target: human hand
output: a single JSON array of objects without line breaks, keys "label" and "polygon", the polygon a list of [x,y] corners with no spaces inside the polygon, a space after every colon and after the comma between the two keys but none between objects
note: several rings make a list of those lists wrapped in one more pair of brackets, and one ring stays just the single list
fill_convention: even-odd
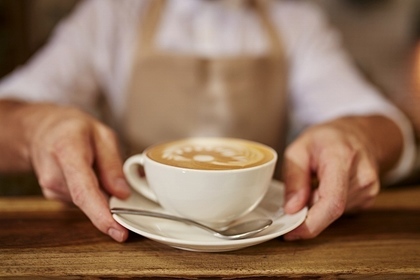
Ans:
[{"label": "human hand", "polygon": [[[284,180],[286,187],[286,200],[285,209],[286,213],[295,213],[306,205],[310,206],[305,222],[297,228],[284,236],[285,240],[305,239],[312,238],[316,236],[345,212],[356,211],[367,208],[372,205],[380,189],[379,171],[389,169],[398,158],[402,142],[398,129],[392,122],[382,117],[360,118],[353,117],[341,119],[325,124],[310,128],[300,137],[286,149],[284,167]],[[313,189],[313,178],[317,179],[319,185]],[[389,148],[388,156],[382,153]]]},{"label": "human hand", "polygon": [[47,104],[34,104],[25,106],[24,114],[29,117],[25,119],[25,137],[28,149],[27,153],[39,180],[44,196],[50,199],[58,199],[64,201],[72,202],[82,210],[99,230],[109,235],[117,241],[122,242],[128,237],[128,231],[116,222],[110,214],[108,203],[108,195],[113,195],[120,198],[125,198],[130,194],[130,190],[125,180],[122,169],[122,162],[119,152],[117,139],[113,131],[90,116],[76,109]]}]

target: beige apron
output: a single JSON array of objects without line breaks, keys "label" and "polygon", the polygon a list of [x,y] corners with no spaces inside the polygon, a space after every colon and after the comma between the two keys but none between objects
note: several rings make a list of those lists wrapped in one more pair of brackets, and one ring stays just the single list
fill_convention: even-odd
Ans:
[{"label": "beige apron", "polygon": [[138,52],[133,65],[133,74],[127,97],[126,109],[124,114],[122,131],[128,148],[128,155],[140,152],[146,147],[157,142],[192,136],[219,136],[238,137],[262,142],[271,146],[281,153],[284,146],[285,136],[286,97],[285,88],[285,63],[282,48],[276,30],[270,21],[261,1],[253,1],[249,8],[255,9],[261,19],[261,23],[269,38],[270,48],[266,55],[253,57],[245,56],[211,59],[194,56],[165,53],[156,49],[153,44],[164,1],[154,0],[150,2],[148,14],[140,26],[140,36]]}]

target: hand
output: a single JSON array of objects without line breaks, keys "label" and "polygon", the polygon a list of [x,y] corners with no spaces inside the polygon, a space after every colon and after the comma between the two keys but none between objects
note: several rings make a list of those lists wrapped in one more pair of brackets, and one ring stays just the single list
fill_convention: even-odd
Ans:
[{"label": "hand", "polygon": [[26,118],[24,124],[29,158],[36,173],[44,195],[48,198],[72,202],[82,210],[99,230],[109,235],[117,241],[122,242],[128,237],[128,231],[116,222],[112,217],[109,210],[107,195],[110,194],[124,199],[130,194],[130,190],[125,180],[122,170],[122,161],[119,153],[117,139],[113,131],[88,115],[76,109],[45,104],[34,104],[23,107]]},{"label": "hand", "polygon": [[[397,128],[390,120],[380,117],[359,118],[355,117],[341,119],[309,129],[299,138],[286,149],[284,167],[284,180],[286,187],[286,200],[285,209],[286,213],[295,213],[306,205],[310,206],[306,220],[302,225],[284,236],[285,240],[305,239],[312,238],[316,236],[345,212],[356,211],[367,208],[372,205],[380,189],[380,171],[383,172],[390,168],[397,161],[402,145],[402,137]],[[318,185],[314,189],[313,178],[318,180]],[[388,155],[384,155],[383,151],[389,151]]]}]

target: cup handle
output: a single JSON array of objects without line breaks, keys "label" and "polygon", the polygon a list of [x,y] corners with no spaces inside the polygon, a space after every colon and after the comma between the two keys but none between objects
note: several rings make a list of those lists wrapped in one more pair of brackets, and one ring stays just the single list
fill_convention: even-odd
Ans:
[{"label": "cup handle", "polygon": [[123,166],[123,170],[127,180],[131,186],[145,197],[157,203],[158,201],[156,196],[149,186],[146,180],[139,175],[137,170],[138,165],[144,166],[144,157],[143,153],[138,155],[135,155],[128,158],[125,162]]}]

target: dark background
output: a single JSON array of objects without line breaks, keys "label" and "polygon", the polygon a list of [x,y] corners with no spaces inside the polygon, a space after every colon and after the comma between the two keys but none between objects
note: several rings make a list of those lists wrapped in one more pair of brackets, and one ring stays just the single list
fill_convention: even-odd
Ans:
[{"label": "dark background", "polygon": [[[395,98],[405,98],[411,94],[410,81],[413,65],[413,56],[414,48],[419,40],[420,28],[420,0],[308,0],[319,4],[321,8],[325,10],[331,21],[341,32],[343,41],[357,65],[366,76],[370,80],[381,89],[384,94]],[[59,20],[69,13],[80,0],[0,0],[0,78],[27,61],[30,56],[45,43],[52,30]],[[40,194],[34,174],[2,174],[0,178],[0,195]]]},{"label": "dark background", "polygon": [[[75,4],[80,0],[0,0],[0,78],[26,62],[30,56],[46,42],[50,33],[59,20],[71,11]],[[34,174],[0,174],[0,195],[37,195],[41,193]],[[0,134],[5,132],[0,130]]]},{"label": "dark background", "polygon": [[0,0],[0,77],[5,75],[17,66],[25,62],[31,54],[33,54],[46,40],[51,31],[57,22],[70,11],[78,0]]}]

